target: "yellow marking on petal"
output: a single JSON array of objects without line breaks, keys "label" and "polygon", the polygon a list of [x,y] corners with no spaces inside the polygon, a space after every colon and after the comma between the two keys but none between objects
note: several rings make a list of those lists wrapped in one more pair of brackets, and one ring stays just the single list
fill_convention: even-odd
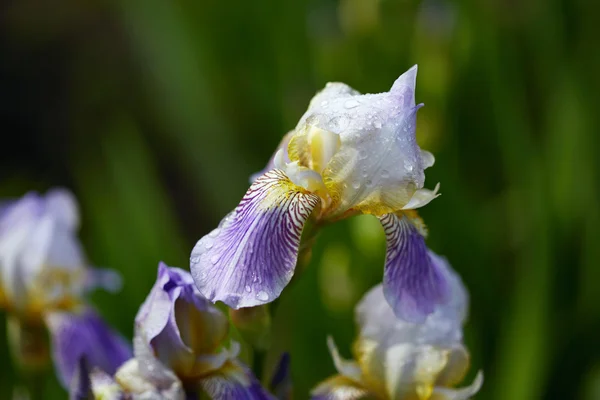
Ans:
[{"label": "yellow marking on petal", "polygon": [[406,216],[410,221],[417,229],[421,235],[427,238],[428,234],[428,229],[426,225],[416,210],[402,210],[404,211],[399,211],[395,213],[398,217]]},{"label": "yellow marking on petal", "polygon": [[288,146],[288,156],[291,162],[297,161],[300,165],[308,168],[310,161],[310,156],[308,140],[306,125],[294,134],[290,140]]},{"label": "yellow marking on petal", "polygon": [[376,341],[367,339],[359,336],[356,341],[353,343],[352,352],[361,370],[362,376],[361,380],[363,385],[372,393],[376,394],[380,398],[388,398],[385,378],[385,371],[382,369],[383,365],[380,360],[377,360],[377,353],[379,345]]},{"label": "yellow marking on petal", "polygon": [[311,159],[308,167],[317,172],[321,173],[334,155],[339,149],[341,145],[341,141],[339,135],[329,131],[324,130],[315,126],[310,126],[307,133],[307,140]]},{"label": "yellow marking on petal", "polygon": [[[350,176],[352,171],[347,168],[335,167],[339,161],[335,156],[323,172],[323,180],[332,200],[329,209],[329,213],[334,216],[338,215],[352,209],[354,213],[370,214],[377,216],[396,212],[409,202],[416,190],[416,185],[412,182],[399,184],[397,190],[392,191],[388,188],[385,189],[376,187],[368,188],[368,194],[357,203],[352,196],[357,194],[364,195],[361,191],[366,183],[362,181],[350,182]],[[352,186],[357,184],[361,186]]]}]

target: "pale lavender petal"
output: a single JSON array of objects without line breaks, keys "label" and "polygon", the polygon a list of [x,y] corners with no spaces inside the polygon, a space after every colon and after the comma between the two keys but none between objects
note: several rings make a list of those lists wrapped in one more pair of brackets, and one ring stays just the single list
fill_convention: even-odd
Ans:
[{"label": "pale lavender petal", "polygon": [[85,265],[85,257],[75,231],[78,224],[78,212],[76,204],[71,194],[63,190],[53,190],[43,197],[31,192],[18,200],[10,203],[3,212],[0,221],[0,272],[5,294],[12,306],[17,309],[25,309],[33,300],[30,296],[35,293],[37,303],[44,307],[69,297],[78,297],[83,287],[78,280]]},{"label": "pale lavender petal", "polygon": [[213,400],[227,400],[231,399],[242,400],[274,400],[275,398],[266,391],[260,384],[249,369],[241,364],[232,362],[224,368],[217,374],[210,375],[200,382],[203,391]]},{"label": "pale lavender petal", "polygon": [[201,375],[220,367],[229,359],[230,354],[227,350],[216,354],[218,349],[226,338],[228,327],[227,317],[199,293],[189,272],[176,268],[169,267],[161,262],[156,283],[136,316],[134,351],[136,358],[142,357],[142,353],[151,353],[150,357],[155,357],[180,376],[188,378]]},{"label": "pale lavender petal", "polygon": [[70,191],[60,188],[49,190],[45,197],[47,212],[55,216],[56,219],[70,229],[74,230],[78,228],[80,221],[78,204],[74,196]]},{"label": "pale lavender petal", "polygon": [[397,79],[390,90],[390,93],[396,98],[397,104],[406,109],[411,108],[415,106],[415,95],[416,81],[418,66],[414,65]]},{"label": "pale lavender petal", "polygon": [[122,337],[108,327],[104,321],[91,309],[87,309],[80,314],[61,312],[54,312],[47,314],[45,318],[51,335],[53,358],[59,379],[64,386],[68,387],[81,359],[85,359],[90,368],[98,367],[111,375],[125,361],[131,357],[131,351],[128,345]]},{"label": "pale lavender petal", "polygon": [[410,322],[422,322],[430,314],[434,312],[436,305],[445,303],[449,297],[448,283],[435,260],[431,257],[425,244],[425,240],[417,227],[404,215],[387,214],[379,218],[386,232],[387,244],[387,250],[384,273],[383,286],[385,297],[397,317]]},{"label": "pale lavender petal", "polygon": [[221,226],[199,240],[191,253],[191,272],[197,287],[204,296],[213,302],[222,301],[232,308],[249,307],[264,304],[275,300],[292,278],[297,259],[302,230],[313,209],[319,204],[319,197],[309,193],[295,185],[279,170],[273,170],[264,174],[254,182],[234,212],[225,218]]}]

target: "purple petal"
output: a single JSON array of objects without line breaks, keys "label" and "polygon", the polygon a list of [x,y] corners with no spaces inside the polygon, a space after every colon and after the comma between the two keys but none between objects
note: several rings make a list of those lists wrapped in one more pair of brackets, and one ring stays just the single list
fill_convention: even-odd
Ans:
[{"label": "purple petal", "polygon": [[46,315],[46,320],[51,336],[54,362],[61,382],[64,386],[68,387],[81,359],[85,359],[90,368],[97,367],[112,375],[120,365],[131,357],[131,350],[122,337],[109,328],[103,320],[92,309],[87,309],[81,314],[62,312],[54,312]]},{"label": "purple petal", "polygon": [[88,399],[91,393],[91,384],[87,362],[83,356],[79,361],[76,368],[70,383],[69,392],[69,400],[83,400]]},{"label": "purple petal", "polygon": [[279,170],[273,170],[264,174],[253,183],[234,212],[227,216],[219,227],[198,241],[191,254],[191,269],[194,280],[201,293],[212,302],[222,301],[232,308],[249,307],[267,303],[276,299],[292,278],[297,259],[302,230],[313,209],[319,204],[319,197],[309,193],[295,185]]},{"label": "purple petal", "polygon": [[241,364],[232,362],[220,370],[218,374],[211,375],[201,381],[202,390],[213,400],[227,400],[231,399],[242,400],[274,400],[274,397],[267,393],[249,369]]},{"label": "purple petal", "polygon": [[435,311],[435,305],[445,303],[448,298],[448,284],[442,272],[429,254],[424,238],[417,227],[404,215],[387,214],[379,218],[387,236],[387,251],[384,271],[383,288],[385,297],[397,317],[410,322],[423,322],[428,315]]},{"label": "purple petal", "polygon": [[[183,377],[197,376],[222,366],[228,360],[228,354],[215,354],[226,338],[228,329],[228,321],[225,315],[201,295],[195,286],[192,277],[187,271],[167,266],[161,262],[156,282],[136,317],[135,342],[134,351],[136,358],[140,357],[140,349],[151,348],[151,356],[159,359],[163,364]],[[138,342],[143,342],[143,347],[136,346]]]},{"label": "purple petal", "polygon": [[281,400],[290,399],[292,398],[292,386],[290,366],[290,354],[286,352],[281,356],[272,376],[270,384],[270,389],[277,399]]}]

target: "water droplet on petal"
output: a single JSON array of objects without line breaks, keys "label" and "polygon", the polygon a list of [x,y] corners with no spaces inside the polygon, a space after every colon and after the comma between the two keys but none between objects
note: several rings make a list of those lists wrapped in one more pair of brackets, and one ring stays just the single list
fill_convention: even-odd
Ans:
[{"label": "water droplet on petal", "polygon": [[219,234],[220,230],[220,229],[216,228],[218,229],[215,229],[208,234],[208,236],[213,238],[217,236]]},{"label": "water droplet on petal", "polygon": [[213,247],[214,241],[212,238],[209,238],[207,237],[204,242],[205,249],[211,249]]},{"label": "water droplet on petal", "polygon": [[331,124],[331,129],[336,132],[344,130],[349,124],[349,119],[343,116],[339,116],[331,119],[329,123]]},{"label": "water droplet on petal", "polygon": [[344,107],[348,109],[351,109],[357,107],[359,104],[359,102],[353,99],[349,100],[348,100],[344,103]]},{"label": "water droplet on petal", "polygon": [[359,181],[354,181],[352,184],[353,188],[355,189],[359,189],[361,185]]},{"label": "water droplet on petal", "polygon": [[322,101],[320,105],[325,108],[328,106],[328,102],[329,101],[325,100],[323,101]]},{"label": "water droplet on petal", "polygon": [[376,129],[380,129],[382,127],[382,123],[381,120],[380,120],[376,118],[376,119],[373,120],[373,124]]},{"label": "water droplet on petal", "polygon": [[264,291],[259,291],[256,296],[257,299],[261,301],[267,301],[269,299],[269,295]]},{"label": "water droplet on petal", "polygon": [[219,260],[219,256],[217,255],[213,255],[210,259],[210,260],[213,265],[217,264],[217,263]]},{"label": "water droplet on petal", "polygon": [[252,289],[251,288],[249,285],[246,285],[245,288],[246,292],[250,293]]},{"label": "water droplet on petal", "polygon": [[381,177],[385,179],[388,178],[389,178],[389,171],[385,170],[382,170],[381,175]]},{"label": "water droplet on petal", "polygon": [[366,150],[360,150],[359,153],[359,159],[363,160],[367,158],[368,154],[367,154]]},{"label": "water droplet on petal", "polygon": [[200,261],[200,257],[196,256],[195,256],[190,259],[191,263],[195,263],[194,264],[199,262]]}]

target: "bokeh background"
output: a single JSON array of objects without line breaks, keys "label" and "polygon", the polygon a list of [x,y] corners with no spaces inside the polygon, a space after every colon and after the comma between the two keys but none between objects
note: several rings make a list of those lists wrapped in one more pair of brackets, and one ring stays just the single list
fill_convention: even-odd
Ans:
[{"label": "bokeh background", "polygon": [[[600,29],[593,3],[586,0],[475,1],[425,0],[320,0],[278,1],[158,0],[94,1],[4,0],[0,6],[0,195],[12,197],[58,185],[70,188],[80,200],[83,215],[82,238],[92,264],[117,268],[126,280],[123,292],[116,296],[98,292],[93,298],[104,316],[126,336],[132,335],[132,319],[155,279],[158,260],[186,268],[192,245],[236,205],[248,186],[248,175],[262,168],[283,134],[294,126],[312,95],[328,81],[343,81],[363,92],[383,92],[407,68],[419,63],[417,100],[427,105],[418,113],[418,142],[437,156],[436,166],[427,171],[428,188],[441,181],[443,195],[421,211],[430,229],[429,247],[449,258],[471,292],[471,313],[464,333],[473,358],[468,382],[480,368],[487,378],[478,399],[509,400],[552,399],[600,399],[600,244],[599,179]],[[296,398],[304,400],[310,387],[334,371],[324,340],[331,333],[346,357],[354,334],[353,306],[382,276],[384,236],[375,218],[359,217],[329,227],[319,236],[309,269],[285,291],[276,311],[274,349],[291,351]],[[0,334],[0,399],[9,398],[14,379],[3,329]],[[66,398],[56,382],[48,384],[47,398]]]}]

